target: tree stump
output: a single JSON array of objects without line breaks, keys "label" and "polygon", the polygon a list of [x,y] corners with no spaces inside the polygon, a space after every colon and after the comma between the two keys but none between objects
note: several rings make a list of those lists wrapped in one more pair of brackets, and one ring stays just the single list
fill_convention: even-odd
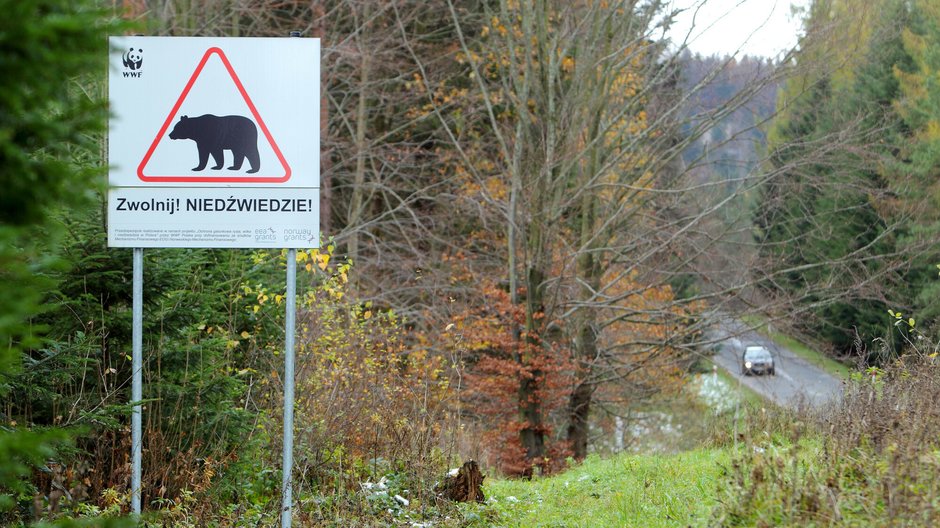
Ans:
[{"label": "tree stump", "polygon": [[460,468],[450,472],[441,483],[434,488],[439,497],[458,502],[464,502],[475,501],[481,503],[486,501],[482,490],[482,484],[485,477],[481,472],[478,463],[472,459],[463,464]]}]

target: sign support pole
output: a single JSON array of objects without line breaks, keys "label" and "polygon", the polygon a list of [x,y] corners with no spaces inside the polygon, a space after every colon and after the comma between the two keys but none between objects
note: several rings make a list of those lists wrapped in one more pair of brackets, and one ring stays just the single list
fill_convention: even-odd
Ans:
[{"label": "sign support pole", "polygon": [[132,514],[139,516],[141,512],[141,474],[142,440],[141,406],[142,394],[142,367],[143,273],[143,248],[134,248],[133,252],[132,347],[132,382],[131,401],[136,402],[133,407],[131,419],[132,448],[131,503]]},{"label": "sign support pole", "polygon": [[[282,501],[281,528],[290,528],[292,520],[292,481],[293,447],[294,372],[296,304],[296,248],[289,248],[287,252],[287,270],[285,332],[284,406],[283,417],[284,426],[283,437],[282,478]],[[302,34],[298,31],[290,31],[290,37],[295,38]]]},{"label": "sign support pole", "polygon": [[282,493],[281,528],[287,528],[291,527],[293,443],[294,373],[296,299],[296,249],[288,249],[286,258],[287,272],[285,334],[285,345],[283,437]]}]

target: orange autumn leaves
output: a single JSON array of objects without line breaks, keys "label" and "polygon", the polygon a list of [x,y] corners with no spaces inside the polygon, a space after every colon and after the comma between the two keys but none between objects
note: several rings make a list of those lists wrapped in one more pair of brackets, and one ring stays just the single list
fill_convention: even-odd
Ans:
[{"label": "orange autumn leaves", "polygon": [[[520,419],[518,395],[520,378],[536,378],[538,389],[532,397],[538,399],[545,417],[546,459],[538,464],[548,471],[561,466],[570,452],[561,433],[567,424],[567,399],[574,386],[576,364],[572,356],[571,328],[563,320],[549,321],[540,313],[540,335],[527,335],[517,329],[524,328],[525,306],[512,304],[508,291],[493,284],[483,287],[484,305],[453,317],[451,331],[462,336],[461,346],[465,347],[466,389],[462,396],[470,413],[485,425],[481,436],[488,463],[511,475],[525,474],[531,461],[527,460],[518,433],[527,425]],[[637,273],[616,279],[611,273],[606,278],[616,281],[606,290],[609,295],[622,298],[602,313],[610,322],[600,333],[602,356],[598,358],[598,370],[607,381],[598,385],[598,398],[605,401],[630,402],[632,390],[640,386],[644,392],[668,391],[680,386],[684,372],[679,349],[666,345],[672,336],[685,335],[682,327],[699,307],[677,304],[670,286],[645,287],[637,281]]]}]

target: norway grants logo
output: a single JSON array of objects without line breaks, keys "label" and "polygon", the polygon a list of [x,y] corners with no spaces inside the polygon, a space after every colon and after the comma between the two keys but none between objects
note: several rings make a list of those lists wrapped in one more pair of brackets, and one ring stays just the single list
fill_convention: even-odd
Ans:
[{"label": "norway grants logo", "polygon": [[142,48],[135,48],[131,47],[124,53],[122,57],[125,70],[123,73],[124,77],[130,77],[137,78],[141,77],[141,71],[143,59],[143,52]]}]

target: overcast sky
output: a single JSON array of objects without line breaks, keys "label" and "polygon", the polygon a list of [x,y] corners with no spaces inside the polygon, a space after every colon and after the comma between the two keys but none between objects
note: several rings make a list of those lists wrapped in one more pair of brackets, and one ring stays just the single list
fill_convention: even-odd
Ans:
[{"label": "overcast sky", "polygon": [[691,50],[704,55],[719,54],[731,54],[740,49],[743,54],[773,57],[796,44],[801,25],[799,17],[792,14],[790,6],[805,7],[810,0],[671,0],[675,9],[687,9],[677,17],[669,35],[674,42],[683,40],[687,34]]}]

